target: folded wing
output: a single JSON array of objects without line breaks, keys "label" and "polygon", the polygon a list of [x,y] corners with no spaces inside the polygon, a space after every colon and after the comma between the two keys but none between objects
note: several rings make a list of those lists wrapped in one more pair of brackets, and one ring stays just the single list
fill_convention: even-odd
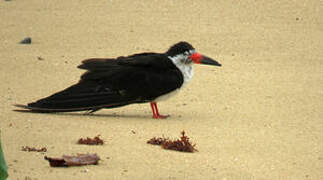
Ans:
[{"label": "folded wing", "polygon": [[180,87],[183,82],[183,78],[179,70],[162,54],[148,53],[144,53],[142,54],[137,54],[127,57],[120,57],[116,59],[90,59],[83,61],[79,68],[88,70],[81,76],[81,80],[76,84],[50,96],[29,104],[26,106],[19,106],[21,107],[40,112],[64,112],[90,110],[95,111],[102,108],[111,108],[118,107],[134,103],[140,103],[152,101],[159,96],[172,91]]}]

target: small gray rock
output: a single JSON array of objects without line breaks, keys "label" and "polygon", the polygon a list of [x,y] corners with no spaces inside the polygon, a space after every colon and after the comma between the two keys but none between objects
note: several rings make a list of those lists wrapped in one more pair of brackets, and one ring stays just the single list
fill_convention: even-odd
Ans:
[{"label": "small gray rock", "polygon": [[21,41],[20,40],[20,44],[31,44],[32,40],[30,37],[27,37]]}]

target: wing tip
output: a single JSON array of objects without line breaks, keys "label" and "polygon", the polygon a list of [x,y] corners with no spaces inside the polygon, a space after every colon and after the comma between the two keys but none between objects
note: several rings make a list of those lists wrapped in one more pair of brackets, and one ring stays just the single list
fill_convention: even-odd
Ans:
[{"label": "wing tip", "polygon": [[19,104],[14,104],[12,105],[18,108],[21,108],[19,109],[13,109],[13,111],[18,112],[33,112],[31,107],[27,106],[29,105]]},{"label": "wing tip", "polygon": [[20,104],[13,104],[13,106],[20,108],[22,109],[15,109],[12,111],[21,112],[51,112],[50,110],[41,108],[33,107],[28,105]]},{"label": "wing tip", "polygon": [[27,105],[21,104],[13,104],[13,106],[20,108],[26,109],[30,109],[32,108]]}]

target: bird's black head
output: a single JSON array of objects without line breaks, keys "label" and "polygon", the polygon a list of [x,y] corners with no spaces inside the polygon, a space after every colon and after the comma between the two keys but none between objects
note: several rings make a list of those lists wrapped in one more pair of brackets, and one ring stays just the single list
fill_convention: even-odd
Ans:
[{"label": "bird's black head", "polygon": [[194,51],[194,49],[192,45],[187,42],[182,41],[182,42],[177,43],[170,47],[168,51],[166,52],[167,56],[172,56],[172,57],[180,54],[184,54],[186,52]]},{"label": "bird's black head", "polygon": [[210,58],[195,51],[195,50],[192,45],[186,42],[182,41],[170,47],[168,51],[166,52],[167,56],[171,58],[174,63],[176,64],[180,63],[189,64],[195,63],[196,64],[204,64],[208,65],[221,66],[221,64],[214,60]]}]

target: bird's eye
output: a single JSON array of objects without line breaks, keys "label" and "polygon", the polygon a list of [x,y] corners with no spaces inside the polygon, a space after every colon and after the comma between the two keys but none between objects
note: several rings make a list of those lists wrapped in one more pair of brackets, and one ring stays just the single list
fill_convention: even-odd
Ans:
[{"label": "bird's eye", "polygon": [[195,53],[195,50],[190,50],[189,53],[189,55],[191,55]]}]

